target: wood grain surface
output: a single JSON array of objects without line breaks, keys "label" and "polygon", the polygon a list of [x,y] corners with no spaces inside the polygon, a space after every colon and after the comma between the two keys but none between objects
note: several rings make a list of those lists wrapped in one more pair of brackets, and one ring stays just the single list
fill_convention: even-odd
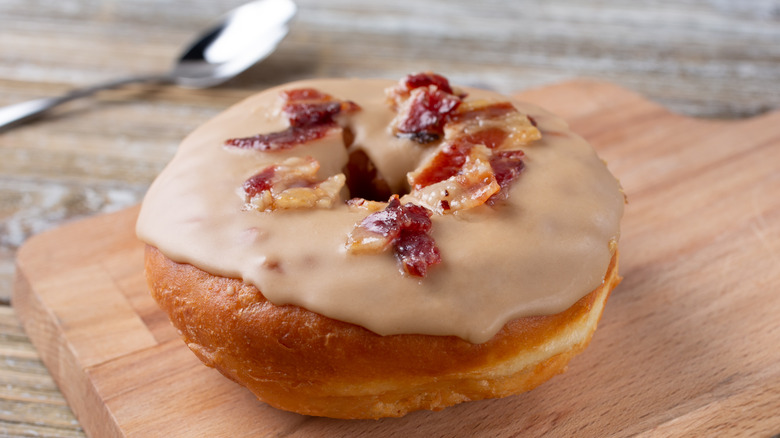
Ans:
[{"label": "wood grain surface", "polygon": [[[0,305],[8,306],[17,248],[32,235],[84,217],[123,209],[139,202],[148,185],[172,155],[182,136],[221,110],[253,92],[294,79],[327,76],[399,77],[410,71],[437,69],[457,82],[510,92],[578,77],[606,79],[638,91],[677,112],[689,115],[723,118],[747,117],[780,106],[780,0],[655,0],[636,2],[621,0],[480,1],[402,0],[391,2],[295,0],[301,9],[291,32],[275,54],[240,77],[214,89],[194,91],[168,87],[134,87],[100,94],[97,98],[71,104],[35,123],[0,134]],[[242,0],[130,0],[0,0],[0,105],[62,93],[74,87],[166,68],[192,34]],[[63,398],[54,391],[29,392],[28,382],[45,377],[32,359],[19,369],[18,348],[32,348],[16,327],[12,312],[0,313],[0,364],[0,382],[6,384],[0,394],[0,436],[70,436],[78,431],[62,421],[68,409],[51,411]],[[674,158],[657,164],[661,176],[676,167]]]},{"label": "wood grain surface", "polygon": [[602,82],[575,81],[525,92],[519,97],[545,106],[570,120],[573,128],[588,138],[620,179],[629,198],[621,241],[621,266],[625,280],[613,294],[590,348],[571,363],[568,372],[525,394],[504,399],[468,403],[438,412],[416,412],[403,418],[374,421],[342,421],[310,417],[279,411],[255,400],[249,392],[201,365],[183,344],[147,292],[142,271],[143,245],[134,238],[133,229],[137,208],[89,219],[34,237],[20,250],[14,303],[25,328],[86,431],[93,436],[297,436],[573,436],[770,436],[780,431],[780,351],[776,348],[780,334],[780,302],[775,295],[780,285],[780,137],[780,111],[741,122],[697,120],[675,115],[627,90]]},{"label": "wood grain surface", "polygon": [[3,359],[0,363],[0,436],[41,436],[80,437],[84,436],[83,432],[54,381],[41,361],[38,354],[23,331],[12,309],[7,306],[0,306],[0,355]]}]

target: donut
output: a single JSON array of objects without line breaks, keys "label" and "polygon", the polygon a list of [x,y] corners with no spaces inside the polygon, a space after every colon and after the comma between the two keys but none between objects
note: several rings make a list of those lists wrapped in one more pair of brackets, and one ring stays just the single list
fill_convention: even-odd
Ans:
[{"label": "donut", "polygon": [[559,118],[540,108],[491,91],[452,86],[444,76],[424,71],[396,81],[375,79],[319,79],[290,83],[250,96],[201,126],[184,139],[173,159],[152,184],[143,202],[135,231],[145,245],[145,271],[150,292],[192,351],[204,363],[253,392],[263,403],[300,414],[349,419],[397,417],[419,409],[438,410],[466,401],[503,397],[528,391],[565,370],[569,361],[589,344],[611,291],[617,286],[619,225],[625,200],[620,185],[591,147]]}]

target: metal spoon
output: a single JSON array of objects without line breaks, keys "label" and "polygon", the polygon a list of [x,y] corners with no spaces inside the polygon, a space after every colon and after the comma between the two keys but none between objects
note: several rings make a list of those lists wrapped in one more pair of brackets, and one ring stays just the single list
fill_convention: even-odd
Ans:
[{"label": "metal spoon", "polygon": [[132,83],[146,83],[173,84],[190,88],[205,88],[218,85],[232,78],[271,54],[279,43],[288,33],[288,25],[298,9],[292,0],[258,0],[243,5],[231,11],[217,24],[199,36],[179,58],[170,71],[166,73],[145,75],[117,80],[94,86],[74,90],[60,97],[43,98],[11,105],[0,109],[0,130],[26,121],[56,106],[78,98],[89,96],[101,90],[117,88]]}]

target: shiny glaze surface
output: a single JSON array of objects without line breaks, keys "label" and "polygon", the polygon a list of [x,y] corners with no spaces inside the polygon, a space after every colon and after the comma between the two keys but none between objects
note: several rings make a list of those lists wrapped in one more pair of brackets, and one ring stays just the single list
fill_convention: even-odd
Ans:
[{"label": "shiny glaze surface", "polygon": [[[255,286],[274,304],[295,304],[335,319],[355,323],[383,335],[407,333],[454,335],[478,344],[491,338],[506,322],[517,317],[558,313],[601,284],[617,242],[624,200],[618,183],[588,144],[573,133],[561,119],[533,105],[512,101],[520,111],[533,117],[542,131],[542,139],[524,147],[526,169],[513,185],[507,202],[494,207],[484,206],[450,215],[434,215],[432,232],[444,260],[422,280],[401,274],[392,254],[352,255],[345,250],[346,235],[369,213],[351,210],[342,202],[332,209],[291,210],[271,212],[243,211],[243,200],[238,191],[244,181],[265,167],[293,156],[312,156],[321,163],[321,178],[341,172],[349,154],[338,129],[321,139],[285,151],[263,152],[225,148],[224,140],[285,129],[286,119],[278,112],[280,90],[309,86],[357,103],[363,109],[339,121],[356,135],[352,148],[363,148],[394,191],[404,190],[406,174],[419,166],[436,148],[393,137],[388,128],[394,114],[386,104],[383,90],[395,82],[384,80],[314,80],[284,85],[248,98],[200,127],[184,140],[174,158],[152,186],[144,201],[137,228],[138,236],[177,262],[189,263],[217,275],[242,279]],[[508,99],[491,92],[469,89],[469,99]]]}]

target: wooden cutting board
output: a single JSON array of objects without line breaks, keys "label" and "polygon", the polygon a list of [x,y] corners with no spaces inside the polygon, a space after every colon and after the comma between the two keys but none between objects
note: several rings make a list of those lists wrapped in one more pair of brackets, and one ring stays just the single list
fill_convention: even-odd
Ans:
[{"label": "wooden cutting board", "polygon": [[137,208],[74,223],[31,238],[19,252],[13,302],[27,332],[87,432],[94,437],[277,436],[281,437],[402,436],[623,436],[627,435],[766,436],[780,433],[780,111],[743,121],[696,120],[675,115],[627,90],[601,82],[575,81],[522,93],[519,97],[539,104],[567,118],[574,129],[590,140],[623,184],[629,199],[621,239],[621,267],[625,280],[613,294],[591,346],[570,364],[568,372],[525,394],[504,399],[468,403],[438,412],[417,412],[400,419],[347,421],[308,417],[276,410],[254,399],[250,393],[200,364],[184,345],[147,292],[142,271],[142,244],[133,237]]}]

